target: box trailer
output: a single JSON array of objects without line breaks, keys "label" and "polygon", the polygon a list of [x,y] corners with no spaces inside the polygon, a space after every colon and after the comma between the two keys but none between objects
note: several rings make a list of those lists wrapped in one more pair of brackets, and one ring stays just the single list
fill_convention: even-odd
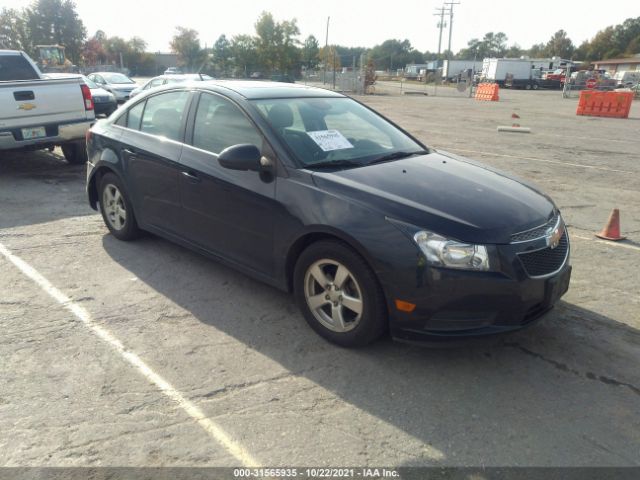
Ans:
[{"label": "box trailer", "polygon": [[481,70],[483,63],[482,61],[462,60],[444,60],[442,67],[442,76],[443,80],[451,80],[455,78],[460,74],[469,70],[476,72]]},{"label": "box trailer", "polygon": [[482,74],[481,81],[487,81],[499,84],[500,86],[507,87],[531,89],[536,89],[540,87],[541,71],[531,60],[525,59],[493,58],[489,58],[483,60]]}]

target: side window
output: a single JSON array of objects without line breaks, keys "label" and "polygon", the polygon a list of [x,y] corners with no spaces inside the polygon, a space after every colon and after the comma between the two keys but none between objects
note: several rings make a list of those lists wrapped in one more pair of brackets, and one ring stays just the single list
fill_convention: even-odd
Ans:
[{"label": "side window", "polygon": [[162,85],[164,81],[164,79],[160,78],[162,79],[156,79],[150,82],[146,88],[153,88]]},{"label": "side window", "polygon": [[178,141],[182,141],[182,135],[180,129],[187,102],[189,95],[189,91],[180,91],[159,94],[148,99],[145,107],[140,130],[147,133]]},{"label": "side window", "polygon": [[239,144],[252,144],[262,149],[262,136],[256,128],[235,104],[217,95],[202,93],[200,99],[195,120],[193,136],[193,146],[216,154],[228,147]]},{"label": "side window", "polygon": [[130,108],[128,112],[126,123],[126,127],[131,129],[138,130],[140,129],[141,118],[144,108],[145,102],[141,102]]}]

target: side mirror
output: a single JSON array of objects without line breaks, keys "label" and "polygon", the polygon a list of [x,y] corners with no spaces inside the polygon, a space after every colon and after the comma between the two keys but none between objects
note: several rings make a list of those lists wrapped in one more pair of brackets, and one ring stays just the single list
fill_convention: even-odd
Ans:
[{"label": "side mirror", "polygon": [[222,167],[234,170],[247,171],[247,170],[260,171],[261,169],[261,152],[255,145],[247,144],[240,144],[228,147],[221,152],[218,157],[218,161]]}]

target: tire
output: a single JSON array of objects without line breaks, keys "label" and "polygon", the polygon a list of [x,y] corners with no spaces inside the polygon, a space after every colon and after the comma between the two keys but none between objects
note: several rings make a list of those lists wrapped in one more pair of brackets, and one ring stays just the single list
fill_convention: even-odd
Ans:
[{"label": "tire", "polygon": [[61,148],[66,161],[70,164],[76,165],[85,164],[88,159],[86,148],[86,144],[83,140],[79,142],[69,143],[61,145]]},{"label": "tire", "polygon": [[528,90],[530,90],[532,87],[532,85],[528,83],[525,85],[525,89]]},{"label": "tire", "polygon": [[540,87],[539,86],[537,83],[533,83],[532,85],[532,89],[535,90],[536,90]]},{"label": "tire", "polygon": [[364,259],[349,247],[338,241],[327,240],[314,243],[305,249],[297,260],[294,273],[294,292],[296,300],[308,324],[320,335],[331,342],[344,347],[358,347],[366,345],[378,339],[385,331],[388,324],[384,295],[375,275]]},{"label": "tire", "polygon": [[121,180],[114,173],[107,173],[100,179],[98,201],[99,199],[100,210],[105,224],[113,236],[120,240],[127,241],[133,240],[139,237],[141,232],[137,224],[130,200]]}]

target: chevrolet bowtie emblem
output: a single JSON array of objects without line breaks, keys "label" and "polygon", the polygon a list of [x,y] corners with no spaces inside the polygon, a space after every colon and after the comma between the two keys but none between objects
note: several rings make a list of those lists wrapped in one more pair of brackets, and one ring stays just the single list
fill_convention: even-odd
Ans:
[{"label": "chevrolet bowtie emblem", "polygon": [[20,104],[17,108],[20,110],[23,110],[28,111],[32,110],[36,108],[36,105],[31,103],[22,103],[24,104]]},{"label": "chevrolet bowtie emblem", "polygon": [[547,230],[546,235],[546,243],[549,248],[554,249],[558,246],[564,233],[564,224],[561,220],[554,228]]}]

